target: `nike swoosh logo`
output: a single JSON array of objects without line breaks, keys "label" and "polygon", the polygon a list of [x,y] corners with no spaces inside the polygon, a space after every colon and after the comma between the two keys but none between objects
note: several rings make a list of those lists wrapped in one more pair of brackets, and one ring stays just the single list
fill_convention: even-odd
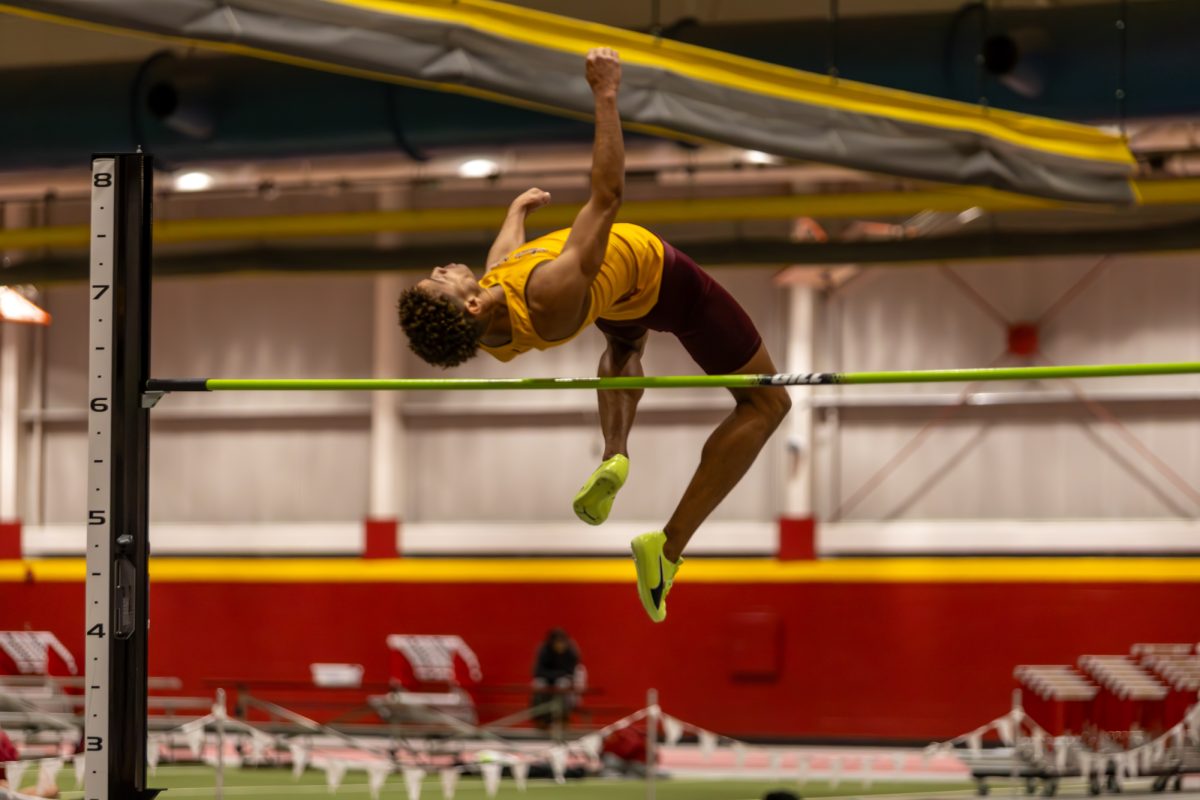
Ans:
[{"label": "nike swoosh logo", "polygon": [[658,561],[659,571],[659,582],[657,587],[651,589],[650,593],[653,604],[656,609],[660,608],[665,585],[661,556]]}]

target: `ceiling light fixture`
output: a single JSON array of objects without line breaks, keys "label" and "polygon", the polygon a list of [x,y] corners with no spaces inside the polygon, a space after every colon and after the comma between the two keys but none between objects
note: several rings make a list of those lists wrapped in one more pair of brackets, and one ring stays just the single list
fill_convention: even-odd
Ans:
[{"label": "ceiling light fixture", "polygon": [[495,175],[499,172],[499,165],[495,161],[485,158],[477,158],[466,161],[459,166],[458,172],[461,177],[468,178],[480,178],[489,177]]},{"label": "ceiling light fixture", "polygon": [[208,173],[200,171],[193,171],[177,175],[174,180],[174,186],[177,191],[190,192],[203,191],[211,187],[213,182],[213,177]]},{"label": "ceiling light fixture", "polygon": [[985,212],[980,208],[976,206],[972,206],[957,214],[957,220],[960,224],[965,225],[970,223],[984,216]]},{"label": "ceiling light fixture", "polygon": [[756,165],[762,165],[777,164],[781,162],[781,158],[765,152],[753,150],[746,150],[743,155],[744,160],[748,163]]}]

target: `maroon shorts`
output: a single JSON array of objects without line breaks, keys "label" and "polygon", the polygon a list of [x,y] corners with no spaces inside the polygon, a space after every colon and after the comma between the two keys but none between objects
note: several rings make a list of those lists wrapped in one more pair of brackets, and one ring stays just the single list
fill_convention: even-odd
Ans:
[{"label": "maroon shorts", "polygon": [[674,334],[696,363],[708,374],[729,374],[745,366],[761,346],[762,339],[749,316],[728,292],[684,253],[663,241],[664,253],[663,275],[658,301],[644,317],[620,321],[597,319],[596,326],[603,332],[618,338],[636,340],[650,330]]}]

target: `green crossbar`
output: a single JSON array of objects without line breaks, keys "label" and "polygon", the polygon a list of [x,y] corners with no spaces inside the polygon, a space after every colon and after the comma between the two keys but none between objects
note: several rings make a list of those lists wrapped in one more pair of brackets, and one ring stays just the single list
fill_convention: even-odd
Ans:
[{"label": "green crossbar", "polygon": [[461,379],[420,378],[412,379],[151,379],[145,388],[152,392],[211,391],[402,391],[587,389],[744,388],[769,386],[890,384],[911,383],[1039,380],[1189,374],[1200,374],[1200,362],[1058,366],[869,372],[711,375],[624,377]]}]

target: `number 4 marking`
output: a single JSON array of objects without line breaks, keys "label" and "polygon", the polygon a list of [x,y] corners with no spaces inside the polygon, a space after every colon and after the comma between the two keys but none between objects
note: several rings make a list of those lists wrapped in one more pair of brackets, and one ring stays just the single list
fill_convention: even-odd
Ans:
[{"label": "number 4 marking", "polygon": [[105,636],[103,624],[102,623],[98,623],[87,630],[87,635],[102,638]]}]

